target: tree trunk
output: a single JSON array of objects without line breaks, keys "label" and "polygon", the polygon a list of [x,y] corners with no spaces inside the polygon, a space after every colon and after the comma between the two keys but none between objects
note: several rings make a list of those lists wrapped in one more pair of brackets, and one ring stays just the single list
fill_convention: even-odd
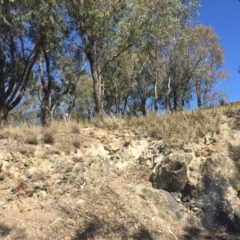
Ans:
[{"label": "tree trunk", "polygon": [[5,125],[7,125],[8,121],[7,122],[8,112],[9,112],[6,105],[6,95],[5,91],[4,76],[5,58],[4,54],[2,52],[0,48],[0,125],[1,127]]},{"label": "tree trunk", "polygon": [[9,111],[8,111],[7,107],[4,106],[0,108],[0,126],[1,128],[8,125],[8,115]]},{"label": "tree trunk", "polygon": [[[43,127],[47,126],[49,123],[47,119],[48,113],[49,115],[47,108],[48,110],[49,104],[49,97],[48,84],[50,83],[46,83],[44,77],[44,72],[42,64],[43,56],[44,54],[42,50],[41,49],[39,56],[38,63],[40,74],[40,78],[42,86],[42,94],[43,94],[41,102],[41,123]],[[49,66],[47,64],[47,60],[46,63],[47,70],[49,70]],[[48,79],[49,81],[49,78]]]},{"label": "tree trunk", "polygon": [[100,115],[104,114],[103,113],[103,106],[102,89],[102,75],[97,73],[100,71],[98,71],[96,66],[93,64],[91,65],[91,69],[93,80],[93,88],[95,104],[95,114]]},{"label": "tree trunk", "polygon": [[158,105],[157,103],[158,99],[157,86],[157,82],[156,80],[154,87],[154,109],[157,114],[158,112]]},{"label": "tree trunk", "polygon": [[196,87],[196,91],[197,99],[198,108],[202,107],[201,92],[200,88],[197,83]]},{"label": "tree trunk", "polygon": [[123,109],[122,115],[125,116],[127,115],[127,106],[128,100],[128,96],[124,98]]},{"label": "tree trunk", "polygon": [[174,111],[176,111],[178,107],[178,100],[177,91],[174,87],[173,92],[173,105]]},{"label": "tree trunk", "polygon": [[182,104],[182,111],[185,107],[185,100],[183,99],[181,100]]},{"label": "tree trunk", "polygon": [[147,115],[146,106],[146,100],[144,97],[141,102],[141,111],[143,116],[146,116]]},{"label": "tree trunk", "polygon": [[172,111],[171,101],[170,100],[171,86],[171,79],[169,76],[168,83],[168,90],[166,96],[165,102],[166,106],[165,109],[166,107],[166,112],[169,113]]},{"label": "tree trunk", "polygon": [[45,92],[41,102],[41,123],[43,127],[44,125],[44,127],[49,125],[49,111],[47,110],[49,106],[49,94],[46,93]]}]

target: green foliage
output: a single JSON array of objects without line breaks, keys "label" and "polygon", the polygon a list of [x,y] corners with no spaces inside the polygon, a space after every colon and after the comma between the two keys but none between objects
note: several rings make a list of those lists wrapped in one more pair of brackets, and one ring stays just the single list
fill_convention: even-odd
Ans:
[{"label": "green foliage", "polygon": [[213,93],[214,87],[218,80],[228,78],[228,73],[220,70],[223,60],[223,53],[217,36],[213,29],[200,25],[193,27],[198,14],[199,0],[137,0],[123,1],[101,0],[92,1],[84,0],[61,1],[57,0],[45,1],[24,1],[2,1],[0,8],[0,123],[7,118],[11,110],[10,120],[20,122],[27,120],[29,124],[37,124],[48,125],[55,119],[89,120],[99,114],[120,115],[133,115],[137,116],[146,115],[161,108],[167,111],[184,109],[196,95],[200,106],[206,106],[225,96],[220,93]]}]

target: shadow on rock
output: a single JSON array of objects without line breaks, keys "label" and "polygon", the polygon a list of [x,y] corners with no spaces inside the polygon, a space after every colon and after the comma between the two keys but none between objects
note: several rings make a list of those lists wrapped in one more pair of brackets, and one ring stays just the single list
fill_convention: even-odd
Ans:
[{"label": "shadow on rock", "polygon": [[26,237],[25,231],[26,230],[15,227],[11,227],[11,228],[5,224],[4,223],[0,223],[0,237],[6,237],[11,234],[12,236],[11,240],[12,239],[16,239],[21,240],[27,239],[27,235]]},{"label": "shadow on rock", "polygon": [[240,226],[238,226],[238,222],[235,218],[231,217],[234,216],[234,213],[230,203],[225,197],[226,197],[228,185],[227,181],[224,177],[220,175],[216,175],[216,182],[212,181],[211,179],[206,176],[205,175],[203,179],[204,187],[203,192],[205,193],[203,196],[203,205],[202,210],[203,208],[204,215],[202,219],[202,225],[207,229],[216,232],[220,232],[224,231],[225,233],[232,234],[240,234]]},{"label": "shadow on rock", "polygon": [[153,240],[153,239],[150,233],[147,229],[143,228],[141,229],[132,236],[133,239],[136,240]]},{"label": "shadow on rock", "polygon": [[193,225],[189,220],[189,226],[184,228],[185,234],[181,237],[185,240],[205,239],[216,239],[220,240],[235,239],[239,239],[240,233],[240,217],[236,213],[236,209],[232,209],[232,204],[226,199],[227,190],[229,186],[228,181],[224,177],[219,174],[215,174],[215,178],[211,179],[205,174],[202,179],[203,188],[201,191],[201,195],[197,197],[200,199],[202,212],[201,217],[201,226]]},{"label": "shadow on rock", "polygon": [[205,232],[203,232],[201,228],[195,227],[188,227],[183,230],[185,230],[185,234],[183,235],[181,239],[186,240],[194,240],[198,239],[207,240],[234,240],[239,239],[235,236],[231,236],[227,235],[226,234],[221,236],[222,235],[215,235]]},{"label": "shadow on rock", "polygon": [[71,240],[83,240],[94,239],[100,236],[106,236],[114,234],[120,236],[121,236],[122,239],[128,239],[128,232],[126,228],[125,228],[123,224],[119,225],[110,226],[111,224],[106,222],[102,222],[97,216],[94,216],[94,217],[87,225],[84,229],[80,229],[76,232],[76,236]]},{"label": "shadow on rock", "polygon": [[236,162],[240,161],[240,146],[237,146],[229,145],[228,148],[230,156],[231,159]]},{"label": "shadow on rock", "polygon": [[88,224],[84,230],[83,231],[79,230],[76,232],[76,236],[71,240],[81,240],[90,239],[94,238],[95,235],[99,233],[102,227],[102,223],[99,221],[100,220],[96,218],[94,219],[90,222]]},{"label": "shadow on rock", "polygon": [[0,223],[0,236],[4,237],[5,236],[9,235],[12,230],[10,229],[12,228],[10,228],[6,225],[2,223]]},{"label": "shadow on rock", "polygon": [[113,239],[116,237],[122,239],[131,239],[129,238],[136,240],[154,240],[150,233],[144,226],[132,234],[130,234],[130,233],[126,227],[122,224],[118,225],[113,223],[102,221],[96,216],[94,216],[94,217],[87,225],[84,229],[79,229],[76,233],[75,237],[71,239],[74,240],[82,240],[97,239],[100,237],[113,237]]}]

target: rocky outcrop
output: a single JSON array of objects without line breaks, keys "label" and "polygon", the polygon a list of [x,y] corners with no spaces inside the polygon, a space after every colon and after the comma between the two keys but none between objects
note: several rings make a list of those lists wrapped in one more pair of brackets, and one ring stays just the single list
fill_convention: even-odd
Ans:
[{"label": "rocky outcrop", "polygon": [[[21,139],[0,139],[0,213],[1,217],[0,226],[0,238],[7,239],[47,239],[161,239],[237,239],[240,234],[240,147],[239,143],[240,133],[237,124],[232,124],[236,129],[231,131],[225,120],[223,127],[218,135],[207,135],[196,143],[173,148],[167,147],[162,140],[153,139],[146,134],[140,134],[135,131],[108,131],[94,128],[90,129],[84,129],[78,134],[60,133],[55,136],[56,140],[53,145],[42,144],[34,145],[24,144]],[[76,142],[80,144],[71,144]]]},{"label": "rocky outcrop", "polygon": [[233,160],[217,151],[212,150],[207,156],[195,151],[193,147],[186,150],[179,150],[164,157],[152,175],[151,179],[154,187],[165,190],[170,193],[175,191],[181,195],[181,203],[189,209],[195,216],[201,220],[203,227],[214,232],[226,232],[232,234],[240,234],[240,223],[239,208],[240,204],[239,191],[239,179],[240,181],[239,171],[236,167],[236,164]]}]

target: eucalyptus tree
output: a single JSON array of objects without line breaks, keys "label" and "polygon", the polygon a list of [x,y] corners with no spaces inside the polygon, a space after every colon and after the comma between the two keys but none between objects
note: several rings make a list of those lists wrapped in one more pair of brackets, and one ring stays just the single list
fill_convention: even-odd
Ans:
[{"label": "eucalyptus tree", "polygon": [[135,52],[129,49],[122,54],[119,58],[114,61],[110,63],[103,75],[104,79],[104,84],[105,88],[104,97],[105,109],[106,113],[110,114],[121,115],[119,114],[125,115],[130,114],[131,110],[132,110],[131,103],[133,99],[133,94],[135,90],[135,80],[138,73],[136,66],[136,56]]},{"label": "eucalyptus tree", "polygon": [[59,1],[41,2],[41,7],[35,14],[36,22],[39,22],[35,31],[41,31],[45,38],[44,45],[41,46],[40,52],[38,58],[38,71],[36,71],[38,86],[37,84],[38,91],[38,97],[40,101],[41,109],[40,117],[42,125],[45,126],[50,124],[54,117],[54,112],[64,95],[73,89],[76,81],[75,73],[80,71],[76,66],[74,59],[75,52],[72,51],[72,46],[68,44],[67,39],[70,33],[70,32],[66,25],[66,19],[67,17],[65,9]]},{"label": "eucalyptus tree", "polygon": [[213,89],[219,79],[226,79],[228,76],[228,72],[220,70],[223,60],[223,51],[219,43],[218,37],[212,28],[201,25],[198,25],[194,27],[184,27],[174,38],[169,40],[163,49],[165,61],[163,66],[165,70],[165,80],[163,85],[167,96],[165,100],[166,108],[168,110],[176,110],[183,109],[187,103],[190,103],[196,93],[199,108],[202,104],[202,101]]},{"label": "eucalyptus tree", "polygon": [[201,107],[206,102],[209,97],[209,93],[214,89],[214,86],[222,80],[229,79],[230,75],[228,72],[221,69],[224,59],[224,52],[220,45],[219,38],[213,28],[209,27],[200,24],[193,28],[186,29],[186,35],[191,36],[189,39],[189,58],[191,62],[193,71],[194,73],[192,77],[193,82],[196,94],[198,107]]},{"label": "eucalyptus tree", "polygon": [[34,12],[28,1],[4,1],[0,6],[0,124],[3,125],[7,123],[7,119],[9,112],[17,106],[23,97],[27,89],[28,82],[31,77],[33,68],[38,56],[41,47],[44,43],[44,36],[40,31],[36,34],[32,34],[37,24],[34,18]]},{"label": "eucalyptus tree", "polygon": [[[171,8],[173,14],[170,16],[176,20],[167,25],[163,18],[158,19],[158,15],[161,10],[157,8],[157,4],[155,7],[156,11],[155,20],[159,24],[154,24],[149,26],[146,36],[147,41],[138,49],[137,53],[139,57],[139,71],[142,73],[138,75],[139,79],[136,79],[136,84],[139,80],[138,87],[138,94],[140,98],[142,103],[141,109],[143,114],[146,114],[146,107],[145,107],[147,100],[153,100],[153,105],[155,112],[158,112],[159,105],[159,101],[163,99],[165,95],[168,99],[169,91],[168,89],[166,93],[164,93],[164,84],[167,78],[169,87],[169,77],[165,76],[168,71],[166,67],[166,63],[169,63],[170,57],[166,57],[166,49],[171,52],[173,48],[174,43],[174,39],[180,36],[183,29],[187,26],[192,25],[198,13],[199,1],[191,0],[186,0],[181,2],[181,7],[182,11],[180,11],[176,8],[174,8],[170,5],[167,6]],[[153,1],[153,5],[157,3]]]},{"label": "eucalyptus tree", "polygon": [[167,112],[181,109],[185,106],[185,102],[190,100],[190,96],[189,93],[192,88],[190,85],[190,81],[192,77],[193,71],[190,64],[190,60],[188,56],[188,37],[185,33],[184,29],[181,29],[181,31],[178,31],[172,39],[168,39],[165,43],[163,50],[164,55],[163,56],[164,62],[163,67],[165,75],[164,78],[163,87],[165,94],[165,99],[162,99],[166,108]]},{"label": "eucalyptus tree", "polygon": [[71,24],[75,22],[75,30],[79,37],[76,43],[85,55],[89,63],[92,77],[95,103],[95,110],[97,114],[102,114],[104,109],[104,80],[103,76],[110,62],[114,61],[126,51],[130,49],[135,50],[139,48],[150,40],[153,30],[158,29],[159,35],[163,38],[172,30],[179,21],[178,15],[185,11],[182,1],[178,0],[151,0],[153,1],[139,0],[122,1],[100,0],[93,1],[85,0],[74,0],[72,1],[65,1],[67,8],[72,19]]},{"label": "eucalyptus tree", "polygon": [[78,80],[77,80],[75,85],[74,86],[64,98],[59,109],[58,107],[59,111],[64,111],[63,115],[63,117],[65,112],[65,117],[68,119],[72,119],[77,121],[81,120],[82,121],[89,120],[93,117],[94,107],[93,89],[92,85],[93,85],[92,79],[90,79],[88,75],[84,74],[82,75],[78,75]]}]

